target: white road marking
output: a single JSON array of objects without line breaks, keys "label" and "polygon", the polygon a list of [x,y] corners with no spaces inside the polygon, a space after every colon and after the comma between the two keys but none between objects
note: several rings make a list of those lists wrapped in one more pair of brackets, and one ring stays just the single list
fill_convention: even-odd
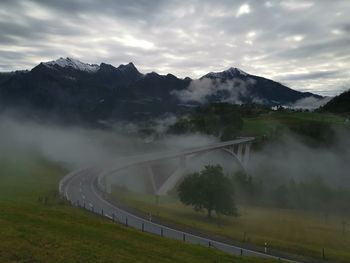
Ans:
[{"label": "white road marking", "polygon": [[[186,236],[190,236],[199,240],[206,241],[206,242],[210,241],[213,244],[217,243],[216,244],[224,246],[238,250],[242,250],[245,252],[251,253],[251,254],[264,257],[265,258],[271,258],[278,259],[279,257],[248,249],[235,246],[218,241],[213,240],[202,237],[192,234],[181,231],[171,228],[152,222],[150,222],[142,218],[132,214],[124,210],[117,207],[116,207],[107,201],[102,198],[95,190],[92,182],[91,181],[90,187],[94,194],[99,200],[115,210],[118,210],[124,214],[139,220],[139,221],[147,223],[147,224],[155,226],[159,228],[167,229],[174,232],[175,233],[186,234]],[[283,260],[289,262],[299,262],[297,261],[281,258]]]},{"label": "white road marking", "polygon": [[[123,213],[124,215],[128,215],[142,222],[146,222],[151,225],[155,226],[159,228],[168,229],[176,233],[185,233],[181,231],[164,226],[152,222],[148,222],[144,219],[134,215],[113,205],[104,199],[95,191],[95,187],[93,185],[93,181],[92,181],[88,184],[90,184],[90,188],[96,197],[103,203],[114,210],[116,210]],[[227,244],[221,242],[208,239],[191,234],[187,233],[186,232],[186,236],[191,236],[198,239],[199,240],[212,242],[212,244],[217,244],[225,246],[229,248],[241,249],[246,252],[249,252],[256,255],[260,255],[264,257],[277,258],[277,257],[259,252],[254,251],[247,249],[241,248]],[[292,260],[282,259],[289,262],[297,262]],[[90,201],[89,205],[92,209],[94,206]],[[69,185],[70,185],[73,180],[69,180],[67,187]],[[69,186],[66,189],[67,198],[68,196],[68,190]],[[113,219],[108,215],[105,216],[111,219]]]}]

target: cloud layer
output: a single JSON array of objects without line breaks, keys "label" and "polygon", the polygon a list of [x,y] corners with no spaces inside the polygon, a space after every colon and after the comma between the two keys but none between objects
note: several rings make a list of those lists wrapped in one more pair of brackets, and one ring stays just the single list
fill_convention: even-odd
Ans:
[{"label": "cloud layer", "polygon": [[180,100],[186,103],[189,102],[194,102],[205,103],[209,101],[210,97],[218,95],[223,93],[226,94],[227,99],[225,100],[220,99],[220,101],[232,103],[237,104],[241,104],[244,102],[240,100],[245,97],[251,97],[252,101],[256,103],[262,103],[264,102],[260,99],[252,96],[247,88],[250,85],[254,85],[255,83],[254,79],[249,79],[246,81],[236,78],[222,82],[222,81],[218,79],[203,78],[201,79],[193,80],[190,84],[186,90],[173,91],[173,94],[177,96]]},{"label": "cloud layer", "polygon": [[346,0],[333,0],[331,5],[328,0],[277,0],[265,1],[257,0],[235,1],[222,0],[218,1],[200,0],[183,1],[137,0],[133,1],[119,0],[86,0],[59,0],[2,0],[0,4],[0,71],[30,68],[42,61],[47,61],[61,57],[69,56],[91,63],[107,62],[116,65],[132,61],[143,71],[172,72],[181,77],[189,76],[195,78],[211,71],[218,71],[234,66],[256,75],[260,75],[280,81],[298,90],[310,91],[326,95],[333,95],[349,88],[350,78],[348,73],[350,68],[350,21],[347,15],[350,10],[350,2]]}]

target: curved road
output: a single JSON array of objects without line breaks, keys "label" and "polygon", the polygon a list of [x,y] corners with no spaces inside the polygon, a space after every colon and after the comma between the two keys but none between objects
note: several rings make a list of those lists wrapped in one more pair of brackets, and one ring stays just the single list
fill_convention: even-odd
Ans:
[{"label": "curved road", "polygon": [[140,230],[175,239],[216,248],[232,254],[259,257],[279,259],[290,262],[298,262],[292,260],[280,258],[274,256],[227,244],[174,229],[158,224],[132,214],[109,202],[103,197],[104,194],[97,188],[97,180],[100,174],[100,171],[94,168],[85,168],[73,172],[63,178],[60,183],[59,188],[60,193],[69,201],[74,205],[79,206],[119,223],[127,225]]}]

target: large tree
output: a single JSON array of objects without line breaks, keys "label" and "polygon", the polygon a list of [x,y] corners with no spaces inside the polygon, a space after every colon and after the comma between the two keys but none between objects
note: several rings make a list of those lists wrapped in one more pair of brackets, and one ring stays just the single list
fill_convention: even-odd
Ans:
[{"label": "large tree", "polygon": [[232,215],[237,215],[237,212],[234,199],[234,192],[232,182],[232,180],[224,175],[222,167],[219,165],[207,165],[204,170],[188,175],[178,187],[178,191],[179,197],[182,203],[193,206],[196,211],[207,209],[207,216],[210,218],[214,210],[217,214]]}]

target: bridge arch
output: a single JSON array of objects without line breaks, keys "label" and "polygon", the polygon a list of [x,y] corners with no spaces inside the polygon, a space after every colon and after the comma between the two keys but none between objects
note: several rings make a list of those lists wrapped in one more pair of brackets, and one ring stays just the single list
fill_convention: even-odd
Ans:
[{"label": "bridge arch", "polygon": [[[243,143],[236,145],[239,147],[234,147],[235,145],[230,146],[217,149],[211,149],[207,151],[192,155],[188,156],[184,156],[180,157],[179,168],[169,176],[166,180],[158,189],[154,189],[155,195],[164,195],[178,184],[183,178],[186,174],[187,158],[191,160],[195,158],[204,153],[211,152],[217,150],[221,150],[226,153],[233,157],[241,165],[242,169],[246,171],[248,165],[250,154],[250,150],[251,142],[247,143]],[[155,185],[154,179],[154,175],[150,173],[150,178],[152,182],[152,185]]]},{"label": "bridge arch", "polygon": [[[100,174],[97,179],[98,187],[102,190],[109,192],[112,190],[108,187],[107,178],[114,175],[121,170],[136,165],[144,165],[152,185],[154,194],[159,195],[164,195],[176,185],[185,175],[185,169],[189,160],[205,153],[217,150],[222,150],[230,155],[237,160],[244,170],[246,170],[249,162],[251,142],[255,139],[252,137],[247,137],[245,138],[240,138],[235,140],[208,145],[189,149],[178,152],[169,152],[154,154],[145,154],[140,156],[136,156],[123,160],[124,165],[119,165]],[[177,159],[179,160],[179,168],[174,172],[157,188],[153,171],[152,164],[169,159]]]}]

